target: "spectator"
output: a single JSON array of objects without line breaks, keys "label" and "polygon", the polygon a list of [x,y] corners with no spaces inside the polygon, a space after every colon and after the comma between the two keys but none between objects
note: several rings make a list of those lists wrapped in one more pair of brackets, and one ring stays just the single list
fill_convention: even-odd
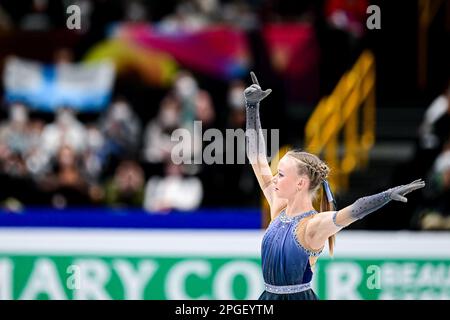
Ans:
[{"label": "spectator", "polygon": [[423,175],[429,173],[434,161],[442,151],[444,143],[448,138],[450,134],[450,84],[446,91],[435,99],[427,109],[422,122],[419,128],[417,138],[415,155],[411,163],[412,167],[411,169],[419,175]]},{"label": "spectator", "polygon": [[19,154],[15,153],[10,153],[4,160],[2,164],[2,170],[10,176],[16,178],[16,179],[21,178],[25,178],[28,174],[25,164],[22,157]]},{"label": "spectator", "polygon": [[145,180],[144,173],[141,167],[137,162],[130,160],[124,160],[117,167],[113,178],[108,181],[105,186],[105,204],[112,206],[129,206],[140,207],[142,206],[144,191],[144,184]]},{"label": "spectator", "polygon": [[203,129],[211,127],[215,119],[215,111],[212,102],[211,98],[208,92],[204,90],[200,90],[197,94],[195,101],[196,111],[196,120],[202,122]]},{"label": "spectator", "polygon": [[213,13],[217,9],[218,5],[216,0],[209,1],[208,5],[202,4],[206,1],[182,1],[176,5],[175,12],[163,18],[158,27],[166,32],[187,31],[195,31],[201,29],[211,23],[208,15]]},{"label": "spectator", "polygon": [[59,150],[56,157],[56,162],[54,172],[44,177],[40,181],[40,185],[41,189],[52,194],[51,200],[54,207],[59,208],[63,208],[69,205],[79,205],[86,204],[90,202],[88,191],[89,186],[81,169],[81,160],[79,155],[68,145],[64,145]]},{"label": "spectator", "polygon": [[425,204],[424,205],[425,209],[421,210],[419,216],[419,227],[422,229],[445,229],[450,230],[450,138],[445,145],[443,150],[436,159],[428,176],[429,186],[424,191]]},{"label": "spectator", "polygon": [[198,208],[202,201],[203,195],[203,187],[200,179],[194,176],[187,177],[183,175],[183,166],[179,165],[176,165],[170,161],[165,162],[165,177],[154,176],[148,180],[145,190],[144,208],[151,212],[167,213],[171,210],[194,210]]},{"label": "spectator", "polygon": [[0,124],[0,141],[1,157],[7,157],[8,154],[13,153],[23,156],[29,151],[30,145],[30,137],[28,111],[24,105],[19,103],[13,103],[9,109],[9,119]]},{"label": "spectator", "polygon": [[143,156],[146,161],[152,163],[162,163],[170,158],[172,148],[175,144],[175,142],[171,140],[171,133],[177,128],[181,126],[181,106],[179,100],[174,96],[170,94],[164,98],[160,106],[159,112],[156,118],[150,121],[146,128],[144,136],[144,143]]},{"label": "spectator", "polygon": [[118,98],[112,103],[105,116],[100,121],[100,129],[105,138],[106,148],[111,155],[119,158],[131,156],[135,155],[139,146],[139,141],[141,133],[141,124],[138,117],[134,112],[126,99],[122,98]]},{"label": "spectator", "polygon": [[144,22],[148,19],[147,8],[143,2],[144,1],[135,0],[131,0],[133,1],[126,1],[124,10],[125,14],[124,20],[126,21],[135,22]]},{"label": "spectator", "polygon": [[69,108],[64,107],[57,109],[56,118],[54,122],[45,126],[42,135],[42,146],[47,154],[51,157],[55,156],[63,146],[69,146],[76,154],[80,154],[85,150],[86,144],[86,130],[84,125],[76,119],[74,110]]},{"label": "spectator", "polygon": [[203,121],[207,125],[211,124],[215,118],[215,113],[210,96],[208,92],[199,88],[198,84],[192,74],[186,71],[180,71],[178,74],[174,83],[174,91],[175,95],[180,101],[182,112],[182,123],[184,127],[188,127],[192,125],[194,120],[197,119]]},{"label": "spectator", "polygon": [[37,180],[44,175],[50,171],[51,160],[48,154],[44,150],[41,144],[42,138],[42,133],[45,125],[43,121],[39,119],[35,119],[30,122],[29,128],[30,132],[29,139],[29,145],[30,147],[26,155],[25,159],[27,168],[32,177]]},{"label": "spectator", "polygon": [[2,199],[8,199],[15,203],[39,203],[40,198],[35,186],[34,177],[36,167],[32,161],[33,155],[40,146],[40,133],[42,130],[42,121],[29,120],[28,111],[24,105],[17,103],[13,103],[9,109],[9,119],[3,122],[0,126],[0,161],[1,169],[0,176],[2,180],[0,194]]},{"label": "spectator", "polygon": [[365,24],[367,17],[366,11],[369,4],[366,0],[327,0],[325,6],[325,12],[328,21],[334,28],[346,31],[356,38],[360,38],[364,34]]},{"label": "spectator", "polygon": [[[179,99],[181,106],[181,124],[183,128],[188,129],[190,133],[191,141],[187,142],[183,141],[184,157],[194,159],[201,157],[203,148],[202,131],[212,126],[215,119],[215,111],[210,96],[208,92],[199,88],[198,84],[192,74],[186,71],[181,71],[178,74],[174,84],[174,90],[175,96]],[[200,172],[200,166],[189,166],[189,170],[192,170],[192,174]],[[194,130],[195,121],[200,121],[201,125],[201,130]]]},{"label": "spectator", "polygon": [[235,2],[223,3],[220,10],[222,18],[226,23],[243,29],[244,30],[250,30],[254,29],[259,25],[259,21],[258,14],[252,10],[250,4],[245,2],[239,1],[233,1]]},{"label": "spectator", "polygon": [[63,65],[70,64],[74,62],[74,54],[72,50],[68,48],[64,48],[64,47],[55,51],[54,56],[54,63],[57,65]]},{"label": "spectator", "polygon": [[20,26],[23,30],[44,31],[48,31],[52,26],[52,22],[49,16],[49,4],[48,0],[32,0],[31,12],[29,12],[24,16],[20,22]]},{"label": "spectator", "polygon": [[[197,82],[189,72],[182,71],[178,74],[174,84],[173,89],[162,101],[159,112],[156,118],[150,121],[146,129],[144,139],[144,157],[147,162],[154,163],[163,163],[171,156],[172,148],[179,143],[183,143],[183,160],[189,161],[202,153],[202,140],[201,131],[211,126],[215,119],[215,111],[209,93],[199,88]],[[187,129],[190,139],[179,141],[175,138],[172,142],[172,134],[174,130],[180,128]],[[194,121],[201,121],[202,130],[194,130]],[[200,168],[196,165],[189,168],[194,172],[198,172]]]},{"label": "spectator", "polygon": [[0,31],[7,31],[11,30],[13,26],[11,18],[8,14],[2,7],[0,4]]},{"label": "spectator", "polygon": [[104,168],[107,162],[107,151],[105,148],[105,140],[102,134],[98,128],[95,125],[91,124],[87,126],[87,143],[86,149],[83,155],[83,166],[85,170],[87,178],[91,183],[96,184],[98,183]]},{"label": "spectator", "polygon": [[[440,149],[448,134],[442,127],[448,128],[448,120],[450,113],[450,83],[447,90],[434,99],[430,106],[427,109],[425,113],[424,118],[420,126],[419,131],[420,145],[422,149]],[[441,122],[445,122],[445,124],[441,124]]]}]

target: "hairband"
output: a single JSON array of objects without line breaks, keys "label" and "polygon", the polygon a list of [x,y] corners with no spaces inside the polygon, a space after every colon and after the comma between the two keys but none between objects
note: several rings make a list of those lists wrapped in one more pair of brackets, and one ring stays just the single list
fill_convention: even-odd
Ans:
[{"label": "hairband", "polygon": [[337,207],[335,199],[330,187],[329,183],[328,183],[327,179],[323,179],[322,182],[323,187],[327,197],[328,202],[334,203],[333,204],[334,208],[332,209],[336,209]]}]

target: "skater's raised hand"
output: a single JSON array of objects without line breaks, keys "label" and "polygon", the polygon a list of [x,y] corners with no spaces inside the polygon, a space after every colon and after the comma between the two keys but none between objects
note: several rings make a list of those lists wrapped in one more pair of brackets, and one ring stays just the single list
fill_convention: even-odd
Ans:
[{"label": "skater's raised hand", "polygon": [[264,194],[268,202],[271,209],[271,217],[273,218],[279,212],[279,208],[285,207],[285,204],[279,201],[284,201],[275,196],[275,191],[272,172],[267,159],[265,138],[262,130],[259,111],[260,101],[267,97],[271,93],[271,89],[264,90],[263,92],[255,75],[252,71],[250,74],[252,79],[253,84],[244,90],[243,94],[245,99],[246,115],[246,129],[245,133],[246,137],[246,154],[248,158],[257,179],[260,187]]},{"label": "skater's raised hand", "polygon": [[413,191],[424,187],[425,183],[422,179],[418,179],[406,185],[402,185],[388,190],[389,192],[390,198],[393,200],[400,201],[405,203],[407,202],[407,198],[403,196]]},{"label": "skater's raised hand", "polygon": [[268,89],[264,91],[261,88],[254,72],[250,73],[252,80],[253,84],[244,90],[244,96],[247,102],[251,104],[255,104],[258,103],[268,96],[272,91],[271,89]]}]

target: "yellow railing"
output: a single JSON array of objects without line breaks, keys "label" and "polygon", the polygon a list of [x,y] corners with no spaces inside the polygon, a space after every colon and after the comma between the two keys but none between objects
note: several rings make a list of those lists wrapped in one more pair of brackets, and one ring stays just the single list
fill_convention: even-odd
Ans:
[{"label": "yellow railing", "polygon": [[[307,122],[305,130],[305,150],[323,157],[332,170],[330,177],[330,183],[336,192],[347,189],[349,173],[367,165],[368,154],[375,141],[375,62],[372,53],[365,50],[358,59],[350,71],[344,74],[332,93],[320,101]],[[340,150],[341,145],[344,149]]]},{"label": "yellow railing", "polygon": [[[418,47],[417,61],[418,65],[417,69],[418,71],[418,84],[419,88],[424,89],[426,85],[427,79],[427,72],[428,50],[428,31],[437,13],[444,1],[440,0],[418,0],[418,39],[417,43]],[[449,5],[447,2],[447,6]]]}]

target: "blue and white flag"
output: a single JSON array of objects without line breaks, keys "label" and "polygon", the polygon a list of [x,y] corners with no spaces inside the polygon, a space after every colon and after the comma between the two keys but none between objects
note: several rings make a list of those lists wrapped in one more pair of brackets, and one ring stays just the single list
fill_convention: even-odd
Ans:
[{"label": "blue and white flag", "polygon": [[80,64],[71,64],[67,63],[61,64],[48,65],[16,58],[11,58],[7,60],[4,70],[3,79],[5,90],[5,97],[7,102],[22,102],[39,111],[53,111],[57,108],[63,106],[73,108],[81,112],[87,111],[91,112],[100,111],[107,107],[111,97],[111,93],[114,81],[115,75],[114,65],[108,61],[98,63]]}]

